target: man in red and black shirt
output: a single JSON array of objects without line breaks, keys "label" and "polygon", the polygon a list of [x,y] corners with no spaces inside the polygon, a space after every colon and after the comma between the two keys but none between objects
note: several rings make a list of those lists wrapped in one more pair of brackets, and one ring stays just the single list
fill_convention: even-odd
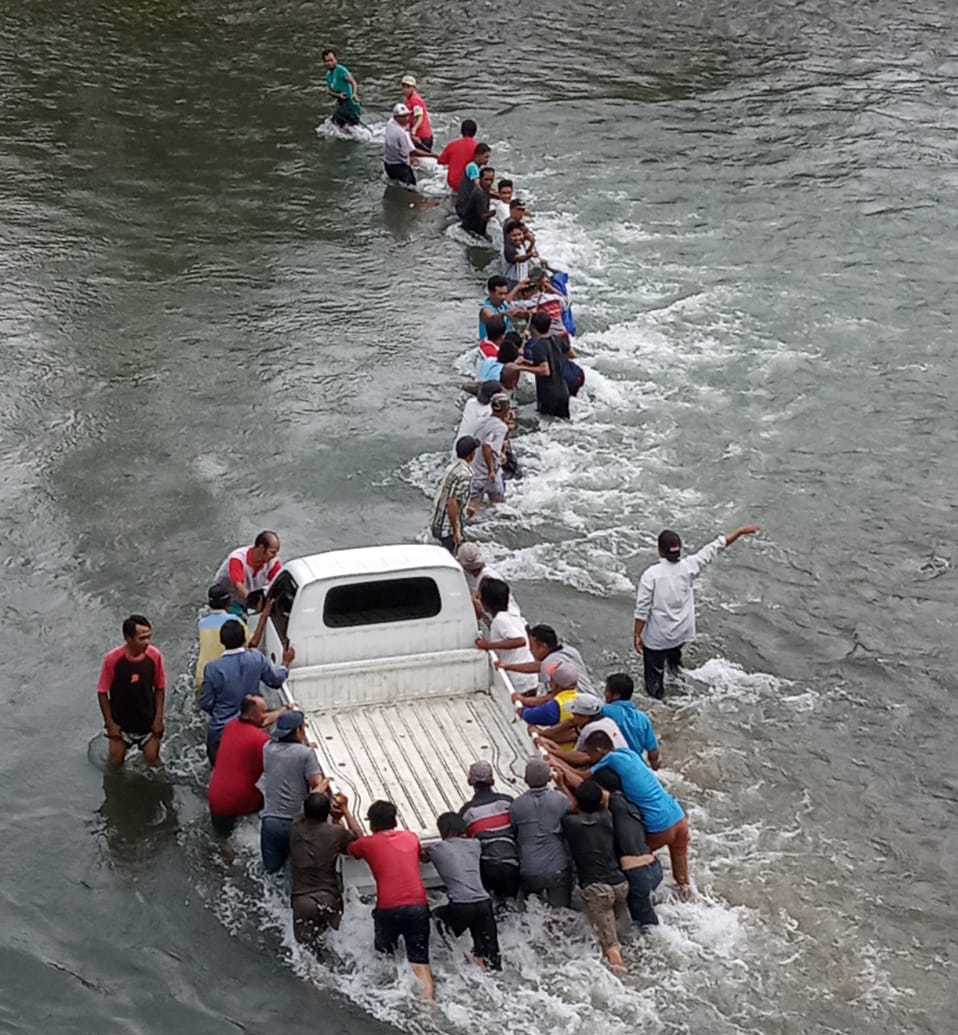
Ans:
[{"label": "man in red and black shirt", "polygon": [[147,763],[156,763],[159,759],[160,741],[164,731],[165,672],[161,652],[151,644],[152,628],[148,618],[135,613],[123,621],[122,629],[125,644],[108,652],[104,657],[97,688],[99,704],[109,741],[109,762],[114,765],[123,764],[129,746],[139,747]]},{"label": "man in red and black shirt", "polygon": [[259,533],[251,546],[236,548],[226,557],[214,576],[214,585],[230,594],[233,609],[238,612],[245,612],[248,596],[255,591],[267,589],[281,569],[281,562],[278,556],[280,548],[279,538],[275,532],[266,530]]}]

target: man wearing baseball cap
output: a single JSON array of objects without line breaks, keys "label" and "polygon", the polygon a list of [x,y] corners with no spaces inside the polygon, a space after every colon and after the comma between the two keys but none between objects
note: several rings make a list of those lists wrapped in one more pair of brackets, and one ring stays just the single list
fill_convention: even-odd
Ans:
[{"label": "man wearing baseball cap", "polygon": [[563,660],[551,672],[549,692],[545,695],[513,693],[513,701],[521,705],[520,718],[531,726],[553,728],[564,730],[566,735],[556,742],[565,747],[572,747],[575,739],[571,731],[571,705],[577,694],[578,670],[574,664]]},{"label": "man wearing baseball cap", "polygon": [[474,791],[473,797],[460,808],[459,814],[466,824],[468,836],[476,838],[481,845],[480,872],[483,885],[497,904],[517,896],[519,888],[519,861],[515,837],[511,827],[510,810],[513,796],[493,790],[495,779],[492,764],[484,759],[470,764],[467,781]]},{"label": "man wearing baseball cap", "polygon": [[257,785],[262,792],[264,801],[261,823],[261,850],[264,868],[270,874],[282,869],[289,855],[290,830],[293,820],[302,814],[304,802],[310,793],[326,793],[331,780],[325,778],[314,748],[307,743],[304,714],[296,709],[281,712],[268,741],[263,748],[263,773]]},{"label": "man wearing baseball cap", "polygon": [[393,109],[393,116],[388,123],[385,130],[383,160],[385,171],[389,179],[413,187],[417,184],[411,161],[421,157],[431,157],[431,153],[425,149],[416,147],[408,132],[410,116],[410,109],[403,103],[397,103]]},{"label": "man wearing baseball cap", "polygon": [[476,507],[486,496],[494,505],[505,501],[505,487],[501,469],[505,441],[509,431],[509,418],[511,410],[511,397],[505,393],[496,393],[490,400],[490,414],[480,421],[475,432],[475,438],[481,443],[472,461],[473,476],[471,490],[471,504]]},{"label": "man wearing baseball cap", "polygon": [[638,586],[634,615],[634,647],[643,656],[645,687],[648,695],[657,699],[664,698],[664,676],[666,663],[673,672],[681,666],[683,645],[695,637],[694,581],[704,568],[717,556],[718,552],[744,535],[751,535],[761,530],[759,525],[747,525],[714,539],[695,554],[682,559],[682,540],[676,531],[663,530],[658,537],[659,562],[644,571]]},{"label": "man wearing baseball cap", "polygon": [[524,775],[528,789],[513,801],[510,808],[511,819],[518,845],[520,869],[520,889],[523,897],[533,894],[540,895],[550,906],[569,908],[572,886],[571,861],[562,831],[562,820],[569,810],[569,802],[563,793],[548,786],[552,776],[550,765],[539,755],[527,761]]},{"label": "man wearing baseball cap", "polygon": [[405,74],[401,80],[401,89],[405,104],[411,114],[409,132],[415,145],[428,152],[432,152],[434,139],[430,123],[429,115],[425,103],[417,90],[417,80],[412,74]]},{"label": "man wearing baseball cap", "polygon": [[[601,716],[602,701],[593,694],[577,693],[568,706],[569,717],[556,725],[539,730],[543,739],[541,746],[550,753],[561,752],[561,756],[569,765],[587,767],[598,757],[584,749],[590,733],[600,730],[607,733],[615,748],[628,748],[628,743],[613,719]],[[572,750],[562,750],[560,745],[575,740]]]},{"label": "man wearing baseball cap", "polygon": [[466,517],[471,514],[468,505],[472,475],[471,463],[479,445],[478,439],[467,435],[458,439],[455,447],[457,459],[447,467],[434,497],[430,528],[431,533],[453,556],[463,540],[463,528]]}]

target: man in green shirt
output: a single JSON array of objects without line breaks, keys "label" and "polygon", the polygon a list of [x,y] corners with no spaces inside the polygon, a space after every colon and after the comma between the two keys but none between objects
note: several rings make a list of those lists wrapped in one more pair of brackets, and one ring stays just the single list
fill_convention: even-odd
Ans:
[{"label": "man in green shirt", "polygon": [[327,49],[321,54],[326,70],[325,80],[329,91],[339,102],[331,119],[338,128],[360,125],[361,110],[358,100],[358,84],[346,66],[339,64],[335,52]]}]

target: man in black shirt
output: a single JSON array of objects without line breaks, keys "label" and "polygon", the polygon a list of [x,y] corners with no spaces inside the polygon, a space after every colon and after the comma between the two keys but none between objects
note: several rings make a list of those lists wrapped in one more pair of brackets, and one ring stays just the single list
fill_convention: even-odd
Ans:
[{"label": "man in black shirt", "polygon": [[532,345],[532,363],[520,364],[522,368],[536,377],[537,411],[543,414],[568,419],[570,391],[564,372],[564,361],[569,349],[568,340],[549,334],[551,319],[546,312],[535,312],[529,321],[536,336]]},{"label": "man in black shirt", "polygon": [[478,236],[488,238],[487,227],[487,222],[494,214],[490,201],[490,193],[494,180],[495,170],[487,167],[482,169],[479,178],[464,204],[461,213],[461,225],[464,230]]},{"label": "man in black shirt", "polygon": [[625,875],[619,867],[615,847],[612,815],[604,804],[605,793],[600,785],[593,780],[585,780],[571,794],[563,781],[562,786],[579,812],[566,814],[562,821],[563,831],[573,859],[587,915],[595,930],[606,961],[619,974],[625,971],[617,929],[617,914],[624,910],[630,886]]}]

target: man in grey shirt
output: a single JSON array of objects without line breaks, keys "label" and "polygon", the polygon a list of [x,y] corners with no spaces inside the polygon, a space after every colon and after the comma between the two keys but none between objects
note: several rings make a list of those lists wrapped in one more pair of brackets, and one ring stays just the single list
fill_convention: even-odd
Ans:
[{"label": "man in grey shirt", "polygon": [[302,711],[285,711],[278,717],[269,742],[263,747],[263,772],[257,785],[264,796],[261,824],[261,850],[264,868],[270,874],[282,869],[289,855],[290,831],[293,820],[302,814],[306,797],[313,792],[326,793],[331,781],[325,778],[314,749],[306,742],[305,719]]},{"label": "man in grey shirt", "polygon": [[447,930],[457,936],[468,928],[473,938],[473,953],[479,966],[497,970],[501,969],[501,962],[496,922],[491,900],[483,885],[480,870],[481,844],[477,839],[469,837],[464,819],[457,813],[448,812],[438,816],[437,825],[442,840],[425,848],[423,854],[434,866],[447,890],[449,902],[432,911],[441,932]]},{"label": "man in grey shirt", "polygon": [[562,831],[562,820],[569,810],[568,800],[563,793],[547,786],[551,777],[551,768],[543,758],[536,756],[528,761],[525,770],[525,780],[529,789],[513,801],[510,807],[511,824],[518,846],[520,865],[520,890],[522,895],[538,894],[554,907],[570,907],[572,885],[571,861]]},{"label": "man in grey shirt", "polygon": [[405,104],[399,103],[393,108],[393,117],[387,124],[384,137],[384,168],[389,179],[412,187],[416,186],[416,178],[410,162],[410,157],[431,157],[431,152],[415,147],[408,131],[410,112]]}]

